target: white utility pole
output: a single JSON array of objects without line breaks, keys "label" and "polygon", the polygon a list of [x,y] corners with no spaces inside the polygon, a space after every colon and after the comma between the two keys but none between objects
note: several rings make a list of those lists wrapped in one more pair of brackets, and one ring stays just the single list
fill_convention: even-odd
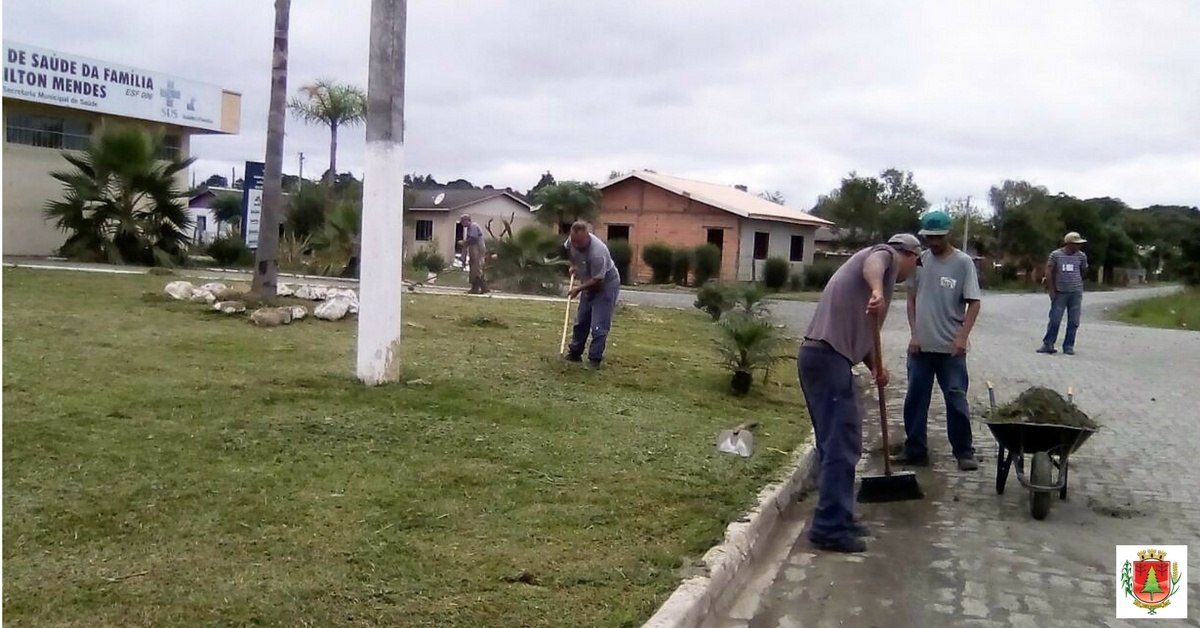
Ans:
[{"label": "white utility pole", "polygon": [[405,63],[406,0],[372,0],[369,51],[365,165],[361,235],[360,288],[357,345],[357,378],[369,385],[398,381],[402,299],[404,166],[403,159]]},{"label": "white utility pole", "polygon": [[963,251],[967,250],[969,243],[969,229],[973,213],[973,209],[970,196],[967,196],[964,209],[966,218],[964,222]]}]

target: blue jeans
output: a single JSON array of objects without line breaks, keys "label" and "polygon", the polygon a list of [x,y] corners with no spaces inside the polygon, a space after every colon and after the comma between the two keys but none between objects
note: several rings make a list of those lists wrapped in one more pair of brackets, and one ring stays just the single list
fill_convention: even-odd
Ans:
[{"label": "blue jeans", "polygon": [[798,357],[798,374],[814,432],[819,470],[818,475],[818,502],[809,531],[810,538],[817,541],[838,542],[852,539],[855,469],[862,453],[862,431],[863,409],[855,387],[850,362],[831,348],[806,344],[801,347]]},{"label": "blue jeans", "polygon": [[953,355],[946,353],[917,352],[909,353],[907,361],[908,388],[904,405],[904,421],[906,434],[905,453],[908,458],[922,458],[928,456],[927,423],[934,379],[938,382],[946,402],[948,436],[955,458],[959,459],[973,457],[974,453],[967,395],[969,379],[965,355]]},{"label": "blue jeans", "polygon": [[1048,326],[1042,343],[1044,348],[1053,348],[1056,343],[1064,309],[1067,314],[1067,324],[1063,344],[1064,350],[1071,350],[1075,347],[1076,335],[1079,324],[1083,292],[1057,292],[1051,303]]},{"label": "blue jeans", "polygon": [[620,286],[619,282],[613,281],[604,284],[596,290],[586,290],[580,293],[579,308],[567,354],[575,358],[581,357],[589,332],[592,338],[588,353],[588,360],[599,363],[603,357]]}]

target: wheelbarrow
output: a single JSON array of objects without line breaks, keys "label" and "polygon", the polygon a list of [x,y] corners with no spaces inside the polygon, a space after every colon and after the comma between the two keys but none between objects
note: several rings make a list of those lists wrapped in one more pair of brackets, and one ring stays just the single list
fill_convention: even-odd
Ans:
[{"label": "wheelbarrow", "polygon": [[[1003,494],[1011,467],[1015,467],[1017,479],[1030,493],[1030,512],[1034,519],[1043,521],[1049,513],[1052,493],[1058,492],[1061,501],[1066,499],[1069,474],[1069,458],[1095,433],[1095,429],[1044,423],[1016,422],[1002,422],[990,420],[986,423],[998,443],[996,486],[996,494]],[[995,390],[989,381],[987,385],[992,415],[994,419],[996,410]],[[1029,478],[1024,473],[1025,454],[1031,455]],[[1068,400],[1073,402],[1073,393],[1068,389]]]}]

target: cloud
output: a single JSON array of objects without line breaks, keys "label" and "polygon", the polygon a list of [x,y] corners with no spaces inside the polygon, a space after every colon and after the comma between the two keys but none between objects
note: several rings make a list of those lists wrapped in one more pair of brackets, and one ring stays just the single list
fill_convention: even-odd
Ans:
[{"label": "cloud", "polygon": [[[1200,6],[1187,0],[1155,2],[1154,10],[1121,2],[898,3],[678,2],[659,0],[564,3],[547,0],[480,0],[468,3],[409,3],[405,169],[525,190],[547,169],[560,179],[603,180],[610,171],[647,167],[682,176],[781,191],[791,205],[809,206],[851,170],[871,174],[892,166],[911,170],[931,201],[970,194],[985,199],[988,187],[1007,178],[1025,178],[1077,196],[1119,196],[1132,204],[1173,203],[1200,205],[1196,176],[1200,162],[1200,82],[1194,80],[1200,49],[1190,43],[1200,28]],[[136,3],[129,0],[7,2],[4,35],[39,45],[212,82],[244,94],[241,135],[198,137],[193,143],[199,179],[261,157],[265,144],[273,9],[268,2]],[[367,86],[369,1],[303,0],[292,3],[289,91],[320,76]],[[288,118],[284,170],[295,174],[301,150],[309,177],[327,167],[328,131]],[[362,127],[341,133],[338,160],[342,170],[363,171]]]}]

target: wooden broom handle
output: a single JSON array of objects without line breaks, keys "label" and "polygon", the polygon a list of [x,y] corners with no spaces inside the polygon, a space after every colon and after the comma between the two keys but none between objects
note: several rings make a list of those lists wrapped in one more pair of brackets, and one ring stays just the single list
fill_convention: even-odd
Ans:
[{"label": "wooden broom handle", "polygon": [[[889,435],[887,424],[887,413],[884,386],[877,384],[877,394],[878,400],[885,475],[891,475]],[[879,316],[873,314],[871,318],[873,335],[873,352],[874,372],[877,374],[882,372],[883,362],[881,344],[881,326],[882,322]]]}]

